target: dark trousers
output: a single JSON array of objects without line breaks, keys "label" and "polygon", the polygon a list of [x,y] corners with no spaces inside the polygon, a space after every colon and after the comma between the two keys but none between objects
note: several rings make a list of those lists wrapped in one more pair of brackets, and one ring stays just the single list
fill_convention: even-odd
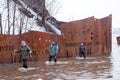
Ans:
[{"label": "dark trousers", "polygon": [[23,66],[24,68],[28,68],[27,61],[27,59],[23,59]]},{"label": "dark trousers", "polygon": [[49,61],[53,60],[51,59],[54,58],[54,61],[57,62],[56,56],[51,56],[50,54],[49,59]]},{"label": "dark trousers", "polygon": [[82,57],[86,58],[85,52],[80,52],[79,55],[80,57],[84,56]]}]

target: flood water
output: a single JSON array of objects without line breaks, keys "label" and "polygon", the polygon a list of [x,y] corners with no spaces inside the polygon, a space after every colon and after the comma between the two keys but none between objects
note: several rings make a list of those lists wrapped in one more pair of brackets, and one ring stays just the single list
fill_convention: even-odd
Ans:
[{"label": "flood water", "polygon": [[119,58],[120,52],[120,46],[117,46],[116,42],[113,42],[113,47],[111,55],[107,56],[88,57],[86,59],[82,59],[78,57],[66,58],[58,58],[58,62],[55,64],[54,62],[48,63],[48,61],[43,60],[36,62],[30,62],[28,63],[29,67],[27,70],[24,70],[22,67],[22,63],[8,64],[4,65],[0,65],[0,80],[95,80],[93,79],[102,80],[120,80],[120,56]]}]

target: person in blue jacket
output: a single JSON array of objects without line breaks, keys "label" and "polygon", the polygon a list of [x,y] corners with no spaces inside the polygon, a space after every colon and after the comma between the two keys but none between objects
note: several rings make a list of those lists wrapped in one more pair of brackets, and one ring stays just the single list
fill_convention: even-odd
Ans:
[{"label": "person in blue jacket", "polygon": [[86,57],[86,47],[82,42],[79,48],[79,56],[82,57],[82,55],[85,59]]},{"label": "person in blue jacket", "polygon": [[58,51],[58,46],[57,42],[53,40],[50,46],[50,50],[49,61],[53,60],[51,59],[54,58],[54,61],[57,62],[57,58],[56,58]]}]

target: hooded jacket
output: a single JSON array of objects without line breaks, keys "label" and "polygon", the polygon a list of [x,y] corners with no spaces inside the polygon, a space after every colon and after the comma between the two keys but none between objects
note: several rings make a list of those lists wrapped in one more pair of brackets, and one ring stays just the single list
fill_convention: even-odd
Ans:
[{"label": "hooded jacket", "polygon": [[58,44],[51,44],[50,47],[50,55],[52,56],[56,56],[58,52]]},{"label": "hooded jacket", "polygon": [[31,54],[31,50],[26,44],[25,46],[21,46],[19,50],[20,54],[21,52],[22,59],[28,59],[30,52]]}]

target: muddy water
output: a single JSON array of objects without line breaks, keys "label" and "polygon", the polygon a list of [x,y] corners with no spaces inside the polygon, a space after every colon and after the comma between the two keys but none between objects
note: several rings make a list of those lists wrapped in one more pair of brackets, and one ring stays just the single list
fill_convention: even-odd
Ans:
[{"label": "muddy water", "polygon": [[87,57],[87,59],[81,59],[78,57],[74,57],[76,58],[59,59],[59,60],[56,64],[53,62],[49,63],[45,61],[35,62],[29,62],[29,66],[28,70],[23,70],[21,67],[22,64],[21,63],[19,64],[3,65],[1,65],[0,70],[0,80],[2,79],[5,80],[36,80],[42,79],[45,80],[56,80],[54,79],[61,80],[71,80],[88,79],[112,79],[114,78],[113,71],[113,63],[111,61],[111,57]]},{"label": "muddy water", "polygon": [[48,61],[42,60],[44,61],[34,62],[28,62],[29,68],[26,70],[21,67],[22,65],[22,63],[18,63],[5,65],[0,65],[0,80],[95,80],[93,79],[102,80],[120,80],[120,52],[120,47],[115,44],[117,43],[113,44],[113,50],[110,56],[87,57],[86,59],[82,59],[78,57],[68,58],[59,58],[57,63],[56,64],[53,62],[49,63]]}]

